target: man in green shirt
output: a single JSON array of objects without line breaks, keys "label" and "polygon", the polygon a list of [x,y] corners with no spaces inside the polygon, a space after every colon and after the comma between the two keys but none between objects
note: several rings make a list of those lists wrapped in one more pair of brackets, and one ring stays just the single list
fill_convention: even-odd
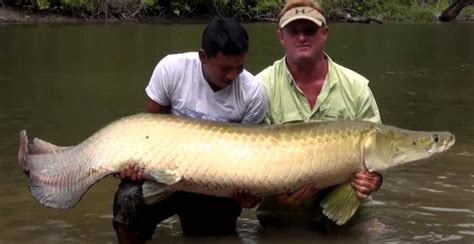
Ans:
[{"label": "man in green shirt", "polygon": [[[259,73],[257,77],[264,84],[269,100],[266,122],[270,124],[279,124],[314,120],[321,121],[344,120],[364,120],[381,123],[381,119],[376,102],[368,86],[368,80],[355,72],[339,65],[332,61],[324,51],[324,45],[328,36],[328,29],[321,6],[311,0],[295,0],[287,2],[280,14],[278,35],[280,42],[287,53],[284,57]],[[276,226],[302,226],[317,229],[323,232],[327,232],[336,229],[334,223],[322,214],[319,202],[334,188],[326,189],[317,189],[310,184],[292,193],[282,194],[274,197],[264,198],[257,211],[257,215],[263,227]],[[353,175],[351,183],[359,199],[368,199],[369,195],[378,190],[382,182],[381,174],[362,171]]]}]

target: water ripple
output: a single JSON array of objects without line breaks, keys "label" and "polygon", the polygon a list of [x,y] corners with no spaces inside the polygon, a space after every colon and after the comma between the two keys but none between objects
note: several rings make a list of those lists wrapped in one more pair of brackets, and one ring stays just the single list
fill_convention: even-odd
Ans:
[{"label": "water ripple", "polygon": [[451,188],[458,188],[460,187],[450,184],[445,184],[447,183],[436,181],[438,182],[434,182],[435,185],[440,185],[444,187]]},{"label": "water ripple", "polygon": [[457,224],[456,226],[465,228],[474,227],[474,223],[459,223],[461,224]]},{"label": "water ripple", "polygon": [[424,212],[414,211],[413,214],[416,214],[424,216],[437,216],[435,214],[431,213]]},{"label": "water ripple", "polygon": [[429,233],[431,234],[420,236],[414,236],[413,239],[418,240],[424,240],[432,242],[446,242],[458,240],[462,240],[463,238],[463,236],[459,235],[443,235],[432,232]]},{"label": "water ripple", "polygon": [[434,193],[442,193],[445,191],[433,189],[420,187],[419,190],[426,191]]},{"label": "water ripple", "polygon": [[474,156],[471,152],[465,151],[459,153],[456,155],[462,156],[473,157]]},{"label": "water ripple", "polygon": [[467,235],[474,236],[474,231],[458,231],[459,234]]},{"label": "water ripple", "polygon": [[438,212],[444,212],[461,213],[467,213],[471,214],[474,213],[472,210],[468,209],[449,208],[435,207],[424,206],[420,206],[420,208],[427,210]]}]

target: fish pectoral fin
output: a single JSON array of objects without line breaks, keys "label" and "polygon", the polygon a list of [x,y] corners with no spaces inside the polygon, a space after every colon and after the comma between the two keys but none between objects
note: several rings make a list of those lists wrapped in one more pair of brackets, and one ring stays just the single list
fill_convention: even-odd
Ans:
[{"label": "fish pectoral fin", "polygon": [[151,181],[145,181],[142,186],[142,193],[143,199],[146,204],[151,205],[163,200],[173,193],[174,191],[175,190],[170,190],[168,186],[163,184],[158,183]]},{"label": "fish pectoral fin", "polygon": [[355,191],[352,187],[350,183],[345,183],[338,186],[332,190],[330,194],[326,196],[320,204],[323,209],[323,213],[330,219],[334,221],[338,225],[342,225],[346,223],[355,213],[359,207],[361,203],[360,199],[357,196]]},{"label": "fish pectoral fin", "polygon": [[387,141],[387,138],[380,134],[377,129],[369,131],[363,145],[363,161],[366,168],[369,172],[375,172],[373,171],[381,172],[388,168],[390,164],[387,164],[391,161],[390,154],[391,156],[390,147],[391,144]]},{"label": "fish pectoral fin", "polygon": [[146,173],[150,176],[146,178],[148,178],[153,181],[166,185],[172,185],[180,181],[181,179],[181,174],[176,170],[171,170],[155,169],[151,169]]},{"label": "fish pectoral fin", "polygon": [[143,184],[142,189],[143,195],[143,199],[146,204],[150,205],[161,201],[173,193],[174,191],[170,186],[175,184],[181,180],[181,174],[176,170],[151,169],[147,171],[148,176],[147,178],[153,181],[147,181]]}]

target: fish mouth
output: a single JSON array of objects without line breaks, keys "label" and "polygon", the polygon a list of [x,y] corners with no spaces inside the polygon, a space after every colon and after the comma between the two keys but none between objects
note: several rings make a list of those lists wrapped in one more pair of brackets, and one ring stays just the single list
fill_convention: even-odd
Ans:
[{"label": "fish mouth", "polygon": [[455,135],[451,133],[447,134],[446,133],[443,137],[443,140],[438,144],[435,143],[431,145],[431,147],[427,150],[428,154],[432,155],[434,154],[443,152],[449,150],[455,143]]},{"label": "fish mouth", "polygon": [[441,152],[446,151],[452,147],[455,143],[455,136],[454,134],[450,134],[448,139],[445,141],[441,147],[440,153]]},{"label": "fish mouth", "polygon": [[448,142],[447,149],[449,149],[453,144],[454,146],[455,140],[455,135],[453,134],[451,134],[449,139]]}]

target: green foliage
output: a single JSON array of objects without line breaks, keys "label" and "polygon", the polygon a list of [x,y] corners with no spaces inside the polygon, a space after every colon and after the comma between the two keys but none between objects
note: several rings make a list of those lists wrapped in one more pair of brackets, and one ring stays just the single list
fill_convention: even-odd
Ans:
[{"label": "green foliage", "polygon": [[193,10],[189,4],[188,1],[182,0],[178,1],[171,1],[171,7],[172,13],[178,16],[184,17],[190,14],[192,11]]},{"label": "green foliage", "polygon": [[212,5],[210,9],[214,9],[214,15],[219,16],[235,16],[245,14],[247,11],[247,5],[249,1],[239,0],[215,0],[210,4]]},{"label": "green foliage", "polygon": [[50,8],[50,4],[49,0],[36,0],[36,4],[38,9],[41,10],[46,10]]},{"label": "green foliage", "polygon": [[386,19],[396,21],[432,21],[435,15],[439,13],[450,5],[452,0],[426,0],[422,1],[412,0],[397,0],[393,1],[381,0],[326,0],[322,3],[329,14],[339,10],[350,13],[353,16],[371,16],[373,17],[382,16]]},{"label": "green foliage", "polygon": [[143,0],[144,9],[145,8],[146,8],[150,14],[160,14],[164,11],[165,7],[161,4],[160,3],[159,4],[160,0]]},{"label": "green foliage", "polygon": [[257,1],[257,4],[249,9],[249,13],[250,12],[256,16],[260,16],[264,15],[270,18],[274,18],[276,19],[280,11],[284,4],[284,1],[268,0],[260,0],[262,1]]},{"label": "green foliage", "polygon": [[8,1],[5,2],[8,4],[10,4],[9,3],[13,5],[22,7],[29,10],[30,9],[35,9],[37,5],[36,1],[34,0],[17,0],[11,3]]},{"label": "green foliage", "polygon": [[[5,3],[14,5],[29,9],[59,12],[65,14],[86,16],[95,16],[114,15],[120,18],[130,16],[134,17],[138,13],[163,17],[172,16],[182,17],[203,16],[231,16],[246,20],[276,20],[279,12],[286,0],[168,0],[5,0]],[[348,13],[354,16],[369,16],[373,17],[382,16],[385,20],[402,21],[430,21],[450,4],[452,0],[395,0],[391,1],[385,0],[320,0],[324,7],[328,16],[336,12]],[[473,7],[468,7],[463,12],[474,13]]]},{"label": "green foliage", "polygon": [[83,13],[94,14],[97,10],[100,3],[99,0],[60,0],[61,7],[63,11],[67,11],[74,14]]}]

